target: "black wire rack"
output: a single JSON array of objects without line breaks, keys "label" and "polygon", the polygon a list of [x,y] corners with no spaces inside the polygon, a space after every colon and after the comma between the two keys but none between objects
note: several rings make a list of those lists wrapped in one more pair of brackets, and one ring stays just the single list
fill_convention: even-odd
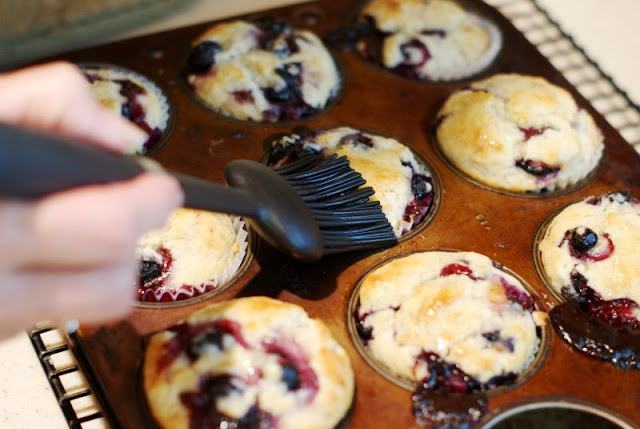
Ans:
[{"label": "black wire rack", "polygon": [[[535,0],[483,0],[507,17],[513,24],[565,77],[621,135],[630,144],[640,153],[640,105],[631,100],[628,94],[619,87],[614,81],[576,42]],[[64,353],[72,353],[69,344],[55,345],[49,348],[43,340],[43,336],[57,328],[47,326],[29,331],[29,336],[59,404],[70,428],[75,429],[85,428],[87,423],[91,423],[92,428],[110,428],[95,396],[100,393],[92,389],[91,382],[86,382],[83,387],[69,391],[64,385],[62,378],[73,373],[86,380],[81,365],[77,361],[59,368],[53,361],[55,356]],[[85,403],[80,407],[75,403],[84,398],[88,399],[89,406]]]}]

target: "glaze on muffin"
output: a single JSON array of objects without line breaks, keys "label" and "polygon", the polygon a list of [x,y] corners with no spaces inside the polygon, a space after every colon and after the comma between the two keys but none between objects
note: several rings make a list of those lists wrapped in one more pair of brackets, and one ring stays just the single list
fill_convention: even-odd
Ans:
[{"label": "glaze on muffin", "polygon": [[470,76],[484,69],[493,61],[501,47],[501,34],[494,24],[464,9],[454,1],[444,0],[374,0],[365,6],[359,16],[359,21],[370,26],[365,36],[356,45],[357,51],[365,58],[395,73],[408,77],[433,81],[458,79]]},{"label": "glaze on muffin", "polygon": [[453,93],[446,101],[438,114],[435,131],[439,148],[449,161],[464,174],[481,183],[497,189],[521,192],[538,192],[559,190],[572,186],[589,175],[597,165],[602,156],[604,145],[602,136],[589,113],[579,107],[568,91],[550,83],[543,78],[516,74],[501,74],[472,83],[470,87]]},{"label": "glaze on muffin", "polygon": [[301,307],[264,297],[249,297],[213,304],[195,313],[181,323],[153,335],[146,350],[143,372],[144,376],[144,388],[151,413],[161,428],[181,429],[211,427],[227,427],[293,429],[332,429],[344,418],[352,403],[354,392],[354,376],[348,356],[342,347],[334,340],[326,326],[322,322],[310,318]]},{"label": "glaze on muffin", "polygon": [[188,82],[203,101],[215,110],[237,119],[261,122],[273,122],[300,119],[323,109],[336,94],[341,83],[335,62],[318,37],[310,31],[295,29],[283,20],[265,17],[254,21],[233,21],[216,24],[194,41],[187,65]]}]

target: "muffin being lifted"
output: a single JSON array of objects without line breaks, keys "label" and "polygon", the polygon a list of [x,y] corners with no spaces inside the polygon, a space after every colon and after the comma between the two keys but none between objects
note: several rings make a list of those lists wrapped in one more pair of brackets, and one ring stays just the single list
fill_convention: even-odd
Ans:
[{"label": "muffin being lifted", "polygon": [[601,158],[604,148],[603,137],[588,112],[579,108],[569,92],[541,78],[516,74],[500,74],[473,83],[467,88],[453,93],[446,101],[437,116],[435,131],[438,147],[451,164],[472,180],[496,189],[517,192],[545,192],[562,190],[577,184],[593,171]]}]

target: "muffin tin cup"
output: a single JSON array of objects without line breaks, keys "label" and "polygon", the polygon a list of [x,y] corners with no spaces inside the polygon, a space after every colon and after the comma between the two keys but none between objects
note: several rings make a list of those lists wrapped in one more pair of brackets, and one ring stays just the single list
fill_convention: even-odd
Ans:
[{"label": "muffin tin cup", "polygon": [[632,422],[620,415],[598,405],[584,401],[570,400],[560,397],[518,403],[499,409],[485,417],[479,424],[479,428],[486,429],[534,428],[541,427],[548,429],[558,429],[583,427],[591,429],[633,429],[637,427]]},{"label": "muffin tin cup", "polygon": [[[163,308],[133,308],[127,319],[100,326],[83,325],[68,338],[111,427],[153,429],[157,426],[141,410],[135,381],[144,355],[144,343],[149,334],[169,327],[211,302],[252,295],[266,295],[303,306],[311,317],[322,319],[350,356],[356,379],[356,398],[347,427],[354,429],[381,427],[417,427],[411,408],[411,393],[375,370],[356,348],[349,333],[347,310],[352,289],[369,269],[397,255],[434,249],[453,249],[478,252],[514,271],[547,306],[547,291],[537,272],[532,257],[533,240],[540,225],[556,209],[590,195],[599,195],[614,189],[626,189],[640,196],[640,156],[505,17],[483,2],[463,0],[497,25],[503,35],[503,48],[494,62],[473,80],[496,73],[509,72],[539,75],[571,92],[580,107],[588,111],[602,131],[607,146],[602,164],[591,181],[566,193],[530,198],[515,197],[476,186],[449,168],[438,154],[427,131],[440,105],[451,92],[469,85],[470,79],[443,83],[422,82],[399,77],[364,62],[355,52],[333,51],[347,77],[335,105],[316,116],[295,123],[312,129],[345,125],[394,137],[427,161],[440,184],[440,200],[427,225],[390,248],[328,256],[315,263],[303,263],[280,253],[261,240],[251,241],[251,257],[246,259],[236,279],[218,293]],[[292,125],[245,123],[214,114],[194,100],[182,74],[191,42],[213,24],[210,22],[77,51],[56,57],[78,63],[111,64],[138,72],[161,86],[172,107],[174,125],[165,142],[151,156],[166,168],[220,183],[224,182],[223,167],[235,159],[259,160],[264,154],[263,141],[275,133],[290,133]],[[570,349],[553,331],[541,366],[518,385],[490,396],[488,413],[517,403],[551,397],[590,402],[612,411],[640,425],[640,413],[631,399],[640,384],[640,371],[624,371]],[[285,18],[296,26],[309,28],[319,34],[342,25],[363,2],[318,0],[259,13]]]},{"label": "muffin tin cup", "polygon": [[[395,374],[381,362],[371,355],[359,336],[354,318],[359,302],[359,294],[360,288],[367,275],[391,261],[417,253],[438,251],[455,253],[459,251],[449,249],[430,249],[400,254],[383,261],[372,267],[366,272],[350,292],[347,308],[347,327],[353,345],[363,358],[372,368],[386,379],[409,391],[414,391],[417,382]],[[534,357],[524,370],[519,374],[515,382],[511,385],[499,386],[487,391],[491,397],[515,388],[523,384],[541,368],[549,350],[551,335],[551,330],[548,321],[544,326],[539,327],[540,336],[537,350]],[[500,267],[499,270],[515,278],[525,289],[534,300],[537,310],[544,311],[545,307],[533,289],[516,274],[505,267]]]}]

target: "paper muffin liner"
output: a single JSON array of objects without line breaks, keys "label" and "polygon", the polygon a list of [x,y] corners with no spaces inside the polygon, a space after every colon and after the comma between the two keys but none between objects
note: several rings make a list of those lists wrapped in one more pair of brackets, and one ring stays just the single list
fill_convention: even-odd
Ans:
[{"label": "paper muffin liner", "polygon": [[[148,91],[147,96],[154,96],[158,104],[160,113],[159,123],[155,124],[162,134],[167,130],[170,118],[170,106],[167,98],[161,88],[150,79],[136,72],[129,70],[110,66],[106,66],[81,65],[82,70],[86,73],[95,73],[99,76],[110,80],[119,79],[126,79],[131,81]],[[146,152],[156,144],[161,137],[147,147],[145,142],[141,142],[138,147],[131,148],[130,153],[134,153],[141,154]],[[107,72],[107,77],[100,74]]]},{"label": "paper muffin liner", "polygon": [[155,290],[150,292],[155,297],[155,301],[152,300],[140,301],[146,303],[161,303],[181,301],[215,291],[219,291],[233,279],[242,264],[247,253],[247,249],[249,244],[248,239],[249,235],[246,224],[242,218],[236,216],[232,218],[232,222],[236,235],[234,244],[238,249],[235,255],[226,268],[216,277],[206,280],[198,285],[183,285],[175,289]]}]

